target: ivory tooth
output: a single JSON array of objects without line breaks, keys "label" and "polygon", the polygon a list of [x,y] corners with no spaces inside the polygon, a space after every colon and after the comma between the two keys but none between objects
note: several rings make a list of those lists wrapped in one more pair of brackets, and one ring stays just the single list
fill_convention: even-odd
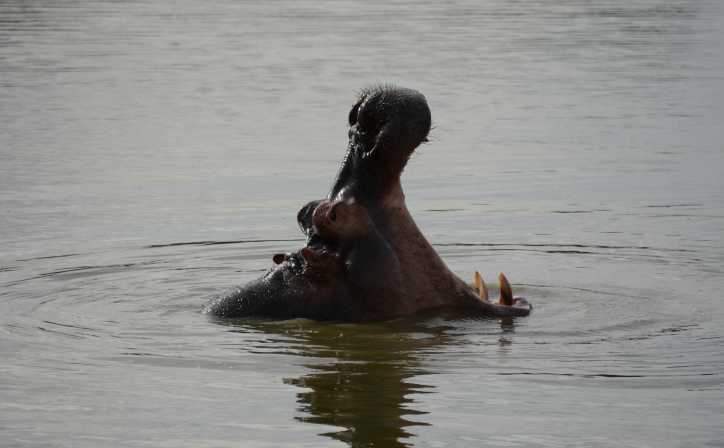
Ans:
[{"label": "ivory tooth", "polygon": [[500,273],[498,278],[500,287],[500,295],[499,304],[509,306],[513,306],[513,296],[511,287],[507,279],[503,273]]},{"label": "ivory tooth", "polygon": [[488,290],[484,281],[482,277],[478,271],[475,272],[474,281],[475,285],[480,299],[485,301],[489,300]]}]

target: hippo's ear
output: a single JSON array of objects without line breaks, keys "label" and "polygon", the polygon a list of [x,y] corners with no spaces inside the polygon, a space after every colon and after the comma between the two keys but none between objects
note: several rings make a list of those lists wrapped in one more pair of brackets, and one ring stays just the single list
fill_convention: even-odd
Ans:
[{"label": "hippo's ear", "polygon": [[298,211],[297,216],[297,221],[299,226],[301,230],[305,235],[310,236],[311,228],[312,230],[313,220],[312,222],[313,213],[316,208],[323,200],[316,200],[310,202],[306,204]]}]

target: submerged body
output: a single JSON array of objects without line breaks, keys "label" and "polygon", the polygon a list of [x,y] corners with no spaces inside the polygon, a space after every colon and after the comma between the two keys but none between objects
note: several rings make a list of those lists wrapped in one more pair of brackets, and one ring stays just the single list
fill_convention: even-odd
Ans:
[{"label": "submerged body", "polygon": [[251,282],[235,293],[215,299],[207,306],[207,311],[215,316],[230,318],[250,316],[354,321],[387,319],[436,308],[460,308],[476,314],[500,316],[528,315],[531,306],[523,299],[513,299],[508,286],[499,303],[492,303],[477,289],[473,289],[451,272],[419,230],[406,206],[400,175],[414,149],[425,141],[430,128],[430,112],[424,96],[413,90],[389,87],[381,87],[364,91],[349,113],[349,146],[329,196],[325,199],[310,202],[299,211],[297,219],[301,229],[307,236],[307,245],[295,253],[274,255],[275,266],[261,278]]}]

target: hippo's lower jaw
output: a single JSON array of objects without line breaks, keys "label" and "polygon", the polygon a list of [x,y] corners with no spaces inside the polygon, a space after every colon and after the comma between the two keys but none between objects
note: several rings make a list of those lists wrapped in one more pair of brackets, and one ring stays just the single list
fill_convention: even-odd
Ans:
[{"label": "hippo's lower jaw", "polygon": [[[490,300],[486,286],[477,272],[474,286],[461,288],[443,303],[436,303],[410,310],[396,306],[404,300],[392,290],[389,297],[379,297],[372,300],[366,296],[376,291],[365,291],[346,279],[343,272],[344,264],[337,252],[318,247],[313,249],[307,246],[295,253],[287,254],[263,276],[230,293],[213,299],[205,308],[205,312],[219,318],[238,318],[255,317],[281,319],[305,318],[310,319],[355,322],[391,319],[415,312],[427,311],[434,308],[458,309],[469,315],[503,317],[528,315],[532,308],[525,298],[512,296],[512,292],[505,276],[500,274],[500,298],[497,303]],[[404,284],[398,294],[406,296]]]},{"label": "hippo's lower jaw", "polygon": [[526,316],[532,307],[522,298],[514,299],[506,280],[501,276],[501,300],[494,304],[483,293],[484,285],[473,289],[450,271],[417,227],[407,209],[400,182],[400,175],[409,157],[418,145],[426,141],[430,126],[430,112],[424,96],[414,90],[380,87],[364,91],[349,113],[349,139],[347,153],[327,199],[309,202],[297,214],[298,223],[307,237],[307,245],[295,253],[274,255],[275,266],[263,276],[231,294],[212,300],[205,310],[212,315],[225,318],[256,316],[281,319],[296,318],[350,321],[381,320],[412,314],[420,311],[443,308],[463,309],[472,314],[498,316]]}]

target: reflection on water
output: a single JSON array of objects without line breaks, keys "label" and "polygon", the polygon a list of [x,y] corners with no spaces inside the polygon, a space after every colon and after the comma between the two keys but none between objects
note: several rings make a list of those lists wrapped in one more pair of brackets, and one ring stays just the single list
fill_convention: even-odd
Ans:
[{"label": "reflection on water", "polygon": [[[307,415],[296,417],[302,421],[344,427],[342,431],[323,434],[329,437],[346,442],[353,446],[383,446],[398,447],[409,446],[403,441],[411,435],[406,430],[408,426],[427,424],[420,421],[411,421],[404,417],[425,414],[414,410],[414,394],[423,392],[426,387],[410,381],[418,368],[414,359],[415,345],[429,343],[428,338],[410,339],[405,333],[391,332],[384,327],[376,328],[348,328],[331,326],[318,331],[305,334],[304,339],[312,348],[307,355],[320,358],[333,357],[325,362],[316,362],[304,365],[315,372],[295,379],[288,379],[289,383],[308,390],[297,394],[300,411]],[[384,345],[385,350],[381,352],[380,347],[369,347],[370,343]],[[355,332],[345,336],[344,331]]]},{"label": "reflection on water", "polygon": [[[278,323],[268,322],[240,321],[235,325],[266,333],[272,337],[279,334],[294,338],[293,346],[299,350],[296,355],[306,360],[301,364],[312,371],[299,377],[285,378],[284,382],[303,389],[297,396],[299,421],[343,428],[342,430],[326,432],[321,435],[344,442],[353,447],[371,446],[400,447],[414,446],[408,440],[413,434],[407,430],[411,427],[432,425],[425,416],[428,412],[417,409],[416,395],[435,393],[434,387],[416,382],[415,378],[424,375],[435,374],[426,365],[425,353],[437,352],[464,342],[448,334],[460,317],[452,313],[445,318],[439,315],[428,321],[423,317],[376,324],[322,324],[302,320]],[[492,324],[497,321],[501,329],[498,343],[502,346],[512,343],[509,337],[514,330],[514,318],[476,320],[472,322]]]}]

